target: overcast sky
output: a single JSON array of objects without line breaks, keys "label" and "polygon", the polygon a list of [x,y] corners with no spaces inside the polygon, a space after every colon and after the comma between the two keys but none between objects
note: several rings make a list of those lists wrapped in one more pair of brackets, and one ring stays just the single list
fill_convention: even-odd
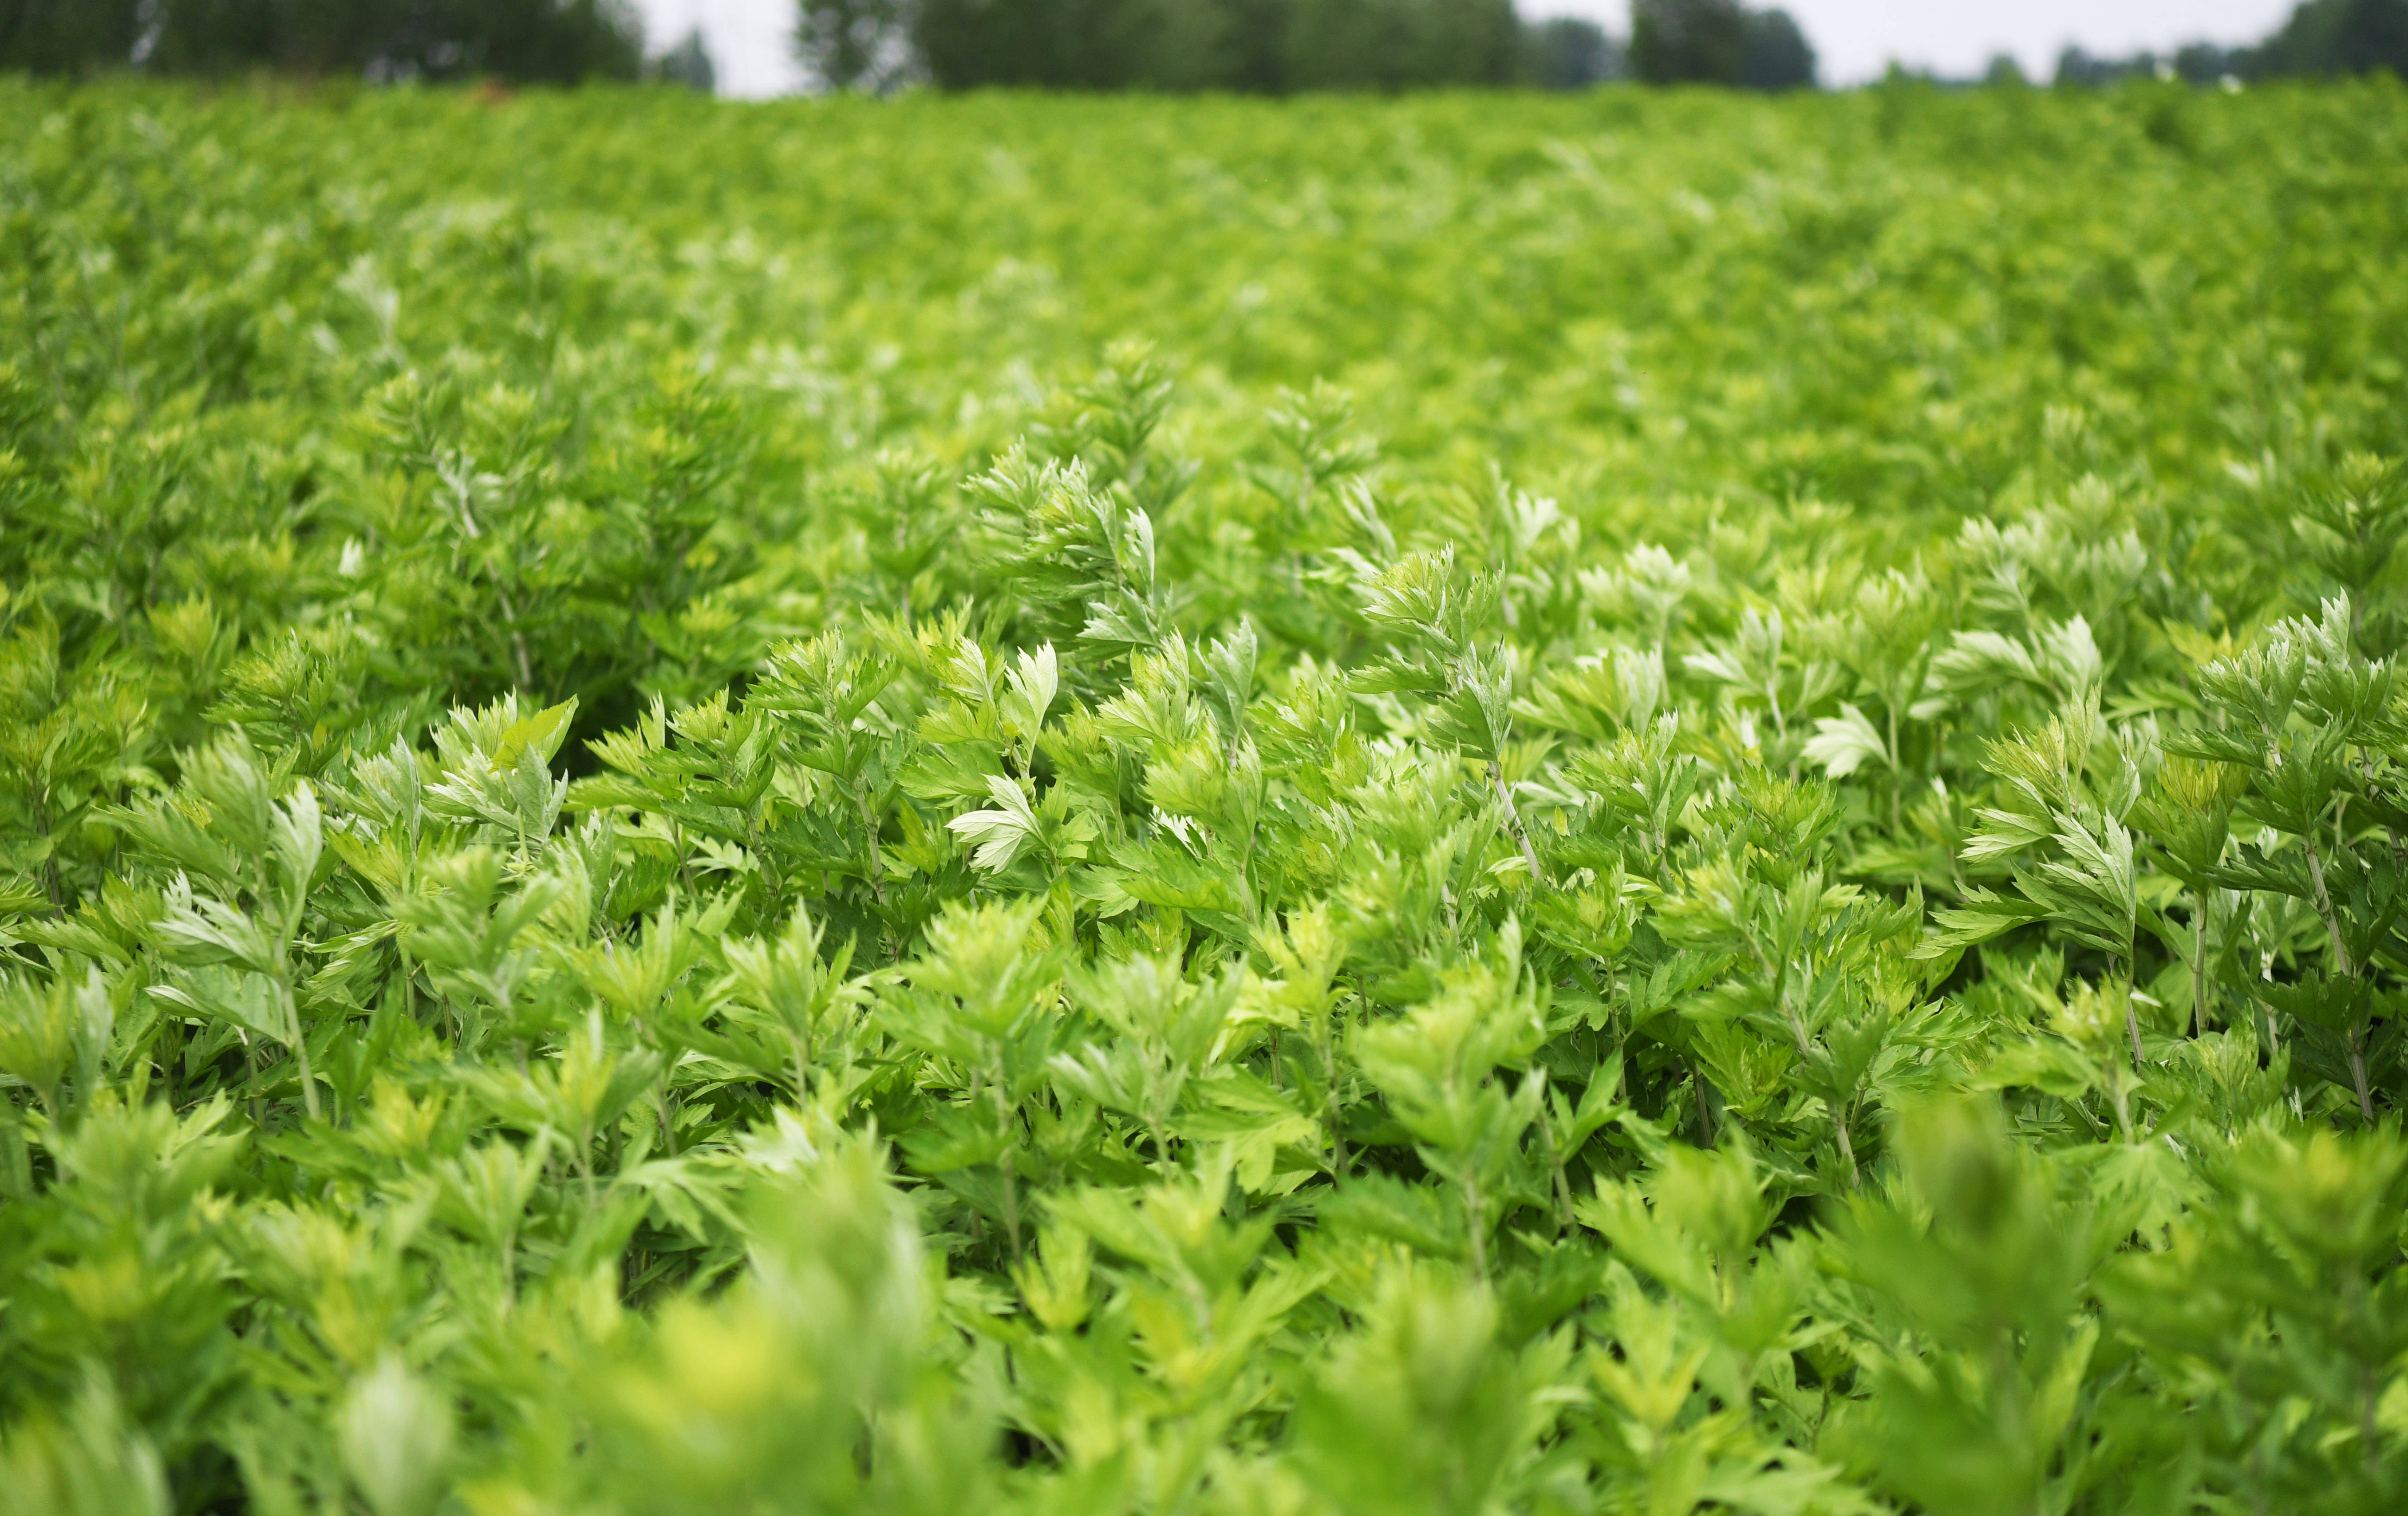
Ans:
[{"label": "overcast sky", "polygon": [[[2295,0],[1783,0],[1817,51],[1825,83],[1847,85],[1878,76],[1891,59],[1956,76],[1975,74],[1996,52],[2013,53],[2030,76],[2046,79],[2060,50],[2071,41],[2100,54],[2124,54],[2145,48],[2164,51],[2188,40],[2248,41],[2266,34],[2287,15]],[[802,82],[790,45],[796,0],[638,0],[652,50],[660,51],[697,24],[704,32],[724,94],[753,97],[786,93]],[[1617,33],[1627,31],[1627,0],[1519,0],[1524,15],[1583,14],[1598,18]]]}]

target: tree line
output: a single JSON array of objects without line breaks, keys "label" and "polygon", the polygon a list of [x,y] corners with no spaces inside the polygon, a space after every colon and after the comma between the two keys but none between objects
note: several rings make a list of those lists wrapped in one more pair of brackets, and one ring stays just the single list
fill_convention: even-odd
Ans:
[{"label": "tree line", "polygon": [[940,87],[1025,86],[1082,90],[1144,89],[1277,93],[1321,88],[1402,88],[1512,81],[1519,67],[1520,23],[1510,0],[801,0],[805,58],[823,79],[837,88],[878,87],[921,72]]},{"label": "tree line", "polygon": [[84,75],[131,68],[157,74],[211,76],[267,69],[304,75],[352,75],[380,80],[492,78],[524,83],[574,83],[587,79],[637,78],[644,62],[640,26],[622,0],[0,0],[0,69],[53,75]]},{"label": "tree line", "polygon": [[[1737,0],[1640,0],[1628,45],[1578,17],[1524,22],[1511,0],[798,0],[796,45],[819,83],[829,88],[882,90],[919,81],[948,89],[1004,86],[1082,90],[1139,89],[1275,94],[1315,90],[1529,85],[1573,89],[1625,77],[1787,88],[1813,83],[1813,52],[1785,13],[1750,10]],[[264,70],[388,80],[490,78],[532,84],[649,76],[709,88],[711,63],[694,36],[648,62],[639,25],[626,0],[0,0],[0,70],[74,76],[129,69],[163,75],[226,75]]]},{"label": "tree line", "polygon": [[1010,86],[1070,89],[1211,90],[1273,94],[1313,90],[1514,85],[1577,88],[1627,77],[1652,82],[1715,83],[1776,90],[1813,85],[1815,56],[1796,22],[1783,10],[1755,10],[1735,0],[1637,0],[1627,44],[1582,17],[1522,21],[1510,0],[800,0],[802,54],[821,82],[838,89],[883,89],[919,78],[948,89]]},{"label": "tree line", "polygon": [[2067,48],[2058,60],[2056,78],[2060,84],[2100,85],[2128,77],[2151,75],[2178,78],[2196,84],[2212,84],[2229,79],[2246,82],[2289,77],[2330,77],[2387,69],[2396,76],[2408,77],[2408,0],[2304,0],[2279,29],[2257,44],[2229,47],[2207,42],[2191,43],[2164,55],[2144,51],[2118,58],[2095,56],[2078,48]]},{"label": "tree line", "polygon": [[[1274,94],[1313,90],[1531,85],[1570,90],[1618,79],[1781,90],[1815,84],[1815,52],[1789,14],[1732,0],[1634,0],[1627,39],[1582,18],[1521,19],[1512,0],[797,0],[796,49],[823,88],[882,91],[898,87],[1202,90]],[[388,80],[492,78],[526,84],[651,77],[709,89],[714,71],[697,36],[650,60],[628,0],[0,0],[0,70],[71,76],[130,69],[163,75],[230,75],[261,70]],[[2357,73],[2383,67],[2408,76],[2408,0],[2304,0],[2279,31],[2252,47],[2195,44],[2171,54],[2103,59],[2069,48],[2056,70],[2059,84],[2098,84],[2133,74],[2173,74],[2198,82]]]}]

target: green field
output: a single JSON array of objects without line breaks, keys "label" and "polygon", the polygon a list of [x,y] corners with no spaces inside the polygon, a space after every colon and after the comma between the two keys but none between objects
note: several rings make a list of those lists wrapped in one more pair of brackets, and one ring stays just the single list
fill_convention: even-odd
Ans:
[{"label": "green field", "polygon": [[1871,90],[1776,98],[1645,91],[1262,102],[985,96],[731,106],[684,94],[0,84],[0,1508],[51,1513],[1309,1513],[2392,1512],[2408,1507],[2408,89]]}]

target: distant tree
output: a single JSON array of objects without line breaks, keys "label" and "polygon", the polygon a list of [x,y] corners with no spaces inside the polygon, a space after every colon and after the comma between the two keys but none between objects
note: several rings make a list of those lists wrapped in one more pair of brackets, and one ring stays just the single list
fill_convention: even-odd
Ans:
[{"label": "distant tree", "polygon": [[1530,82],[1549,90],[1575,91],[1625,77],[1628,61],[1618,42],[1596,22],[1583,17],[1555,17],[1526,26],[1523,33],[1524,74]]},{"label": "distant tree", "polygon": [[1735,82],[1746,48],[1746,13],[1737,0],[1633,0],[1629,62],[1636,77],[1652,84]]},{"label": "distant tree", "polygon": [[1982,76],[1982,83],[1992,88],[2018,88],[2026,86],[2028,81],[2018,62],[2013,55],[2005,52],[1999,52],[1992,56]]},{"label": "distant tree", "polygon": [[881,91],[897,81],[908,69],[910,50],[910,17],[904,0],[800,0],[796,44],[801,60],[819,80],[831,89]]},{"label": "distant tree", "polygon": [[51,75],[79,75],[129,66],[144,28],[142,0],[0,0],[0,69]]},{"label": "distant tree", "polygon": [[2059,54],[2053,78],[2057,87],[2093,87],[2108,84],[2129,76],[2154,72],[2154,54],[2143,53],[2123,60],[2096,56],[2076,46],[2068,45]]},{"label": "distant tree", "polygon": [[1285,35],[1286,85],[1292,89],[1388,89],[1453,84],[1500,84],[1512,80],[1519,62],[1519,25],[1511,0],[1293,0]]},{"label": "distant tree", "polygon": [[716,85],[716,68],[698,27],[691,29],[680,43],[652,61],[648,71],[660,82],[681,85],[702,94],[714,94]]},{"label": "distant tree", "polygon": [[[622,0],[0,0],[0,32],[6,32],[9,13],[87,12],[80,24],[98,62],[0,56],[0,63],[53,72],[133,65],[153,73],[212,75],[267,68],[314,74],[351,73],[381,79],[494,76],[516,82],[572,83],[590,77],[636,78],[641,65],[640,29]],[[114,21],[121,10],[135,18],[131,36]]]},{"label": "distant tree", "polygon": [[2183,46],[2173,55],[2172,65],[2178,77],[2193,84],[2213,84],[2228,78],[2246,78],[2257,69],[2256,50],[2248,48],[2229,48],[2211,43],[2200,42]]},{"label": "distant tree", "polygon": [[1817,57],[1798,25],[1784,9],[1750,12],[1744,18],[1743,44],[1737,82],[1747,88],[1776,92],[1814,87]]},{"label": "distant tree", "polygon": [[1773,90],[1813,86],[1815,55],[1794,20],[1784,10],[1754,11],[1735,0],[1633,0],[1629,64],[1636,77],[1652,83],[1714,83]]},{"label": "distant tree", "polygon": [[2179,78],[2195,84],[2210,84],[2227,78],[2334,77],[2386,69],[2408,78],[2408,0],[2307,0],[2297,6],[2281,28],[2256,46],[2232,48],[2200,41],[2184,47],[2165,60],[2146,51],[2122,58],[2097,57],[2069,47],[2059,58],[2056,80],[2061,85],[2094,86],[2150,74]]},{"label": "distant tree", "polygon": [[1068,89],[1215,89],[1273,94],[1304,89],[1403,88],[1426,85],[1511,82],[1519,65],[1519,30],[1509,0],[918,0],[909,31],[919,58],[932,80],[948,90],[999,85]]},{"label": "distant tree", "polygon": [[1130,80],[1113,66],[1121,50],[1108,36],[1125,5],[1111,0],[921,0],[912,23],[912,39],[933,77],[945,87],[958,89],[995,85],[1101,88],[1124,86]]},{"label": "distant tree", "polygon": [[2408,0],[2351,0],[2335,32],[2333,59],[2343,72],[2364,72],[2386,67],[2401,78],[2408,78]]},{"label": "distant tree", "polygon": [[[381,42],[372,42],[364,60],[347,46],[337,64],[364,63],[387,78],[455,79],[490,76],[520,83],[572,84],[590,78],[630,79],[639,77],[642,60],[640,24],[624,0],[268,0],[290,16],[323,16],[350,11],[384,11],[393,21]],[[192,0],[169,0],[177,9]],[[356,32],[344,41],[356,44]]]},{"label": "distant tree", "polygon": [[2265,74],[2323,76],[2366,73],[2383,67],[2408,78],[2408,0],[2305,0],[2258,51],[2257,71]]},{"label": "distant tree", "polygon": [[1286,33],[1294,7],[1293,0],[1216,0],[1211,7],[1220,17],[1221,28],[1214,55],[1223,76],[1214,87],[1248,94],[1282,94],[1287,90]]}]

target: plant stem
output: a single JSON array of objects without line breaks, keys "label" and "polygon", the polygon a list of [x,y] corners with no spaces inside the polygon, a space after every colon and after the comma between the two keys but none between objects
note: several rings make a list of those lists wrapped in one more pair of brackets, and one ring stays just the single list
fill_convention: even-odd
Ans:
[{"label": "plant stem", "polygon": [[855,775],[855,798],[866,830],[869,880],[875,897],[881,907],[886,906],[887,901],[882,880],[882,861],[879,839],[879,820],[871,804],[867,791],[866,772]]},{"label": "plant stem", "polygon": [[2319,853],[2312,837],[2302,836],[2302,843],[2314,889],[2314,903],[2327,930],[2337,974],[2344,978],[2355,974],[2342,932],[2337,913],[2327,888]]},{"label": "plant stem", "polygon": [[1562,1233],[1570,1233],[1575,1225],[1572,1199],[1569,1183],[1564,1156],[1555,1136],[1552,1113],[1542,1097],[1539,1116],[1539,1123],[1545,1158],[1552,1172],[1559,1225]]},{"label": "plant stem", "polygon": [[36,786],[33,811],[34,831],[42,840],[45,849],[43,874],[49,902],[53,910],[63,910],[64,904],[54,841],[50,835],[49,791],[47,786]]},{"label": "plant stem", "polygon": [[[2353,978],[2355,972],[2325,879],[2319,854],[2312,836],[2303,836],[2302,842],[2311,874],[2316,909],[2326,927],[2338,977]],[[2353,1027],[2347,1034],[2354,1088],[2365,1121],[2371,1125],[2373,1119],[2364,1064],[2360,1030]]]},{"label": "plant stem", "polygon": [[496,593],[514,651],[521,691],[532,691],[534,686],[528,647],[518,624],[518,618],[510,599],[496,581]]},{"label": "plant stem", "polygon": [[1468,1173],[1464,1184],[1469,1225],[1469,1234],[1475,1275],[1484,1283],[1489,1278],[1484,1206],[1476,1173]]},{"label": "plant stem", "polygon": [[1518,842],[1534,886],[1545,884],[1541,868],[1527,829],[1519,815],[1508,786],[1503,778],[1500,763],[1492,759],[1487,766],[1489,779],[1502,805],[1510,827]]},{"label": "plant stem", "polygon": [[1903,774],[1899,760],[1898,732],[1898,714],[1895,700],[1885,700],[1887,729],[1887,755],[1889,761],[1890,794],[1889,798],[1890,831],[1895,835],[1900,831]]},{"label": "plant stem", "polygon": [[1004,1218],[1008,1243],[1012,1257],[1016,1262],[1022,1255],[1021,1232],[1015,1155],[1008,1148],[1003,1155],[1002,1169],[1004,1194]]},{"label": "plant stem", "polygon": [[2364,1050],[2364,1027],[2353,1027],[2347,1034],[2349,1060],[2355,1092],[2364,1122],[2371,1127],[2374,1124],[2374,1114],[2372,1109]]},{"label": "plant stem", "polygon": [[1349,1161],[1342,1134],[1339,1096],[1339,1077],[1334,1060],[1334,1049],[1331,1024],[1336,1013],[1335,1006],[1326,1010],[1319,1019],[1318,1039],[1325,1081],[1325,1118],[1329,1131],[1338,1174],[1343,1174],[1348,1168]]},{"label": "plant stem", "polygon": [[321,1119],[321,1109],[316,1090],[308,1045],[306,1028],[299,1028],[294,1046],[303,1094],[305,1109],[309,1119],[314,1122]]}]

